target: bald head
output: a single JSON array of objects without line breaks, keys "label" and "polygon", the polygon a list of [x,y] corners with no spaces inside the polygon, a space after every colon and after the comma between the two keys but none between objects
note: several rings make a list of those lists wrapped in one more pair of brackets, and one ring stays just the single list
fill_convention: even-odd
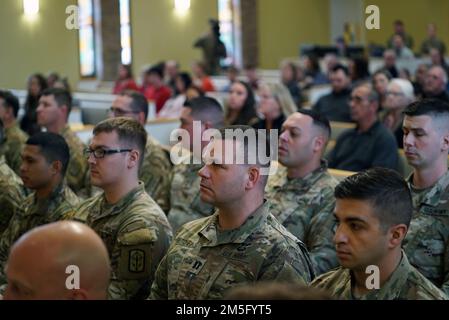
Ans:
[{"label": "bald head", "polygon": [[68,221],[64,221],[46,225],[33,229],[21,237],[12,247],[6,268],[6,273],[8,280],[8,286],[5,293],[5,299],[40,299],[47,300],[70,299],[106,299],[110,276],[110,264],[107,250],[100,237],[91,229],[87,226],[76,222]]}]

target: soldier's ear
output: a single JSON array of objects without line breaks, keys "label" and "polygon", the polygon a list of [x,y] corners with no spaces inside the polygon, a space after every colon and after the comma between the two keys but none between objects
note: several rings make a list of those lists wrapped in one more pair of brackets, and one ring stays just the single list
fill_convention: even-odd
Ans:
[{"label": "soldier's ear", "polygon": [[248,178],[246,185],[247,189],[253,189],[257,184],[260,179],[260,170],[259,168],[255,166],[250,166],[252,167],[249,167],[247,172]]},{"label": "soldier's ear", "polygon": [[449,132],[445,132],[447,133],[443,136],[442,145],[442,150],[444,151],[448,151],[449,149]]},{"label": "soldier's ear", "polygon": [[60,161],[53,161],[51,165],[51,167],[52,173],[57,174],[57,173],[61,173],[62,171],[62,162]]},{"label": "soldier's ear", "polygon": [[132,168],[139,165],[139,160],[141,155],[139,151],[137,150],[133,150],[129,152],[128,165],[129,168]]},{"label": "soldier's ear", "polygon": [[400,224],[394,226],[390,228],[390,239],[389,244],[390,248],[395,248],[399,246],[400,247],[406,235],[408,229],[406,225],[404,224]]}]

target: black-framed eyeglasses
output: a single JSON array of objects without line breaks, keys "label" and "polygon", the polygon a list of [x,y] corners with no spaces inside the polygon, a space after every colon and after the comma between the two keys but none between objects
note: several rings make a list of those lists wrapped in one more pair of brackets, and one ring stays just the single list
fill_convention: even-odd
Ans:
[{"label": "black-framed eyeglasses", "polygon": [[118,108],[114,107],[110,107],[109,109],[109,113],[110,113],[117,117],[121,117],[130,114],[136,114],[139,112],[134,111],[130,110],[132,111],[125,110]]},{"label": "black-framed eyeglasses", "polygon": [[102,148],[98,148],[94,150],[90,149],[91,148],[86,148],[83,153],[84,153],[84,155],[88,160],[90,157],[92,153],[96,159],[100,159],[103,158],[108,155],[120,153],[130,152],[133,150],[131,149],[113,149],[107,150]]}]

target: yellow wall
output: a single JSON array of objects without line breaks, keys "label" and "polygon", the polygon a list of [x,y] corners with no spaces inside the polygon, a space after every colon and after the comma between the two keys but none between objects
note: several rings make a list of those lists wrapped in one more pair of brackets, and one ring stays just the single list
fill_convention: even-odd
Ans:
[{"label": "yellow wall", "polygon": [[266,69],[277,69],[283,57],[297,57],[299,53],[299,47],[301,43],[309,43],[328,44],[330,36],[329,28],[330,24],[329,0],[259,0],[258,7],[259,51],[260,67]]},{"label": "yellow wall", "polygon": [[365,0],[365,5],[373,4],[378,6],[380,10],[381,26],[380,30],[367,30],[366,35],[367,43],[373,42],[378,44],[385,45],[388,38],[393,32],[393,22],[397,19],[403,20],[408,33],[412,35],[414,39],[414,51],[419,51],[420,45],[426,35],[427,23],[434,22],[437,26],[439,35],[445,42],[449,46],[449,1],[445,0]]},{"label": "yellow wall", "polygon": [[65,21],[67,17],[64,9],[69,5],[76,3],[76,0],[40,0],[40,12],[35,21],[28,21],[23,14],[22,1],[16,0],[2,0],[0,12],[0,87],[15,88],[24,88],[29,74],[37,72],[48,73],[55,70],[69,77],[71,83],[75,85],[79,81],[78,62],[78,38],[76,30],[70,31],[65,28]]},{"label": "yellow wall", "polygon": [[162,60],[169,60],[173,59],[179,61],[183,70],[190,71],[192,62],[201,58],[201,50],[192,48],[194,41],[209,30],[208,18],[217,18],[218,15],[217,0],[191,0],[191,7],[187,15],[183,16],[177,15],[174,10],[174,1],[158,0],[132,0],[131,5],[133,60],[133,68],[137,76],[143,65],[156,63]]}]

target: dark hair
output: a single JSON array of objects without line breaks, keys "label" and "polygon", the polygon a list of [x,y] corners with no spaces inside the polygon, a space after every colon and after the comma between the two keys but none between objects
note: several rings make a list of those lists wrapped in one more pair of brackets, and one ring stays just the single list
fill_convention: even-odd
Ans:
[{"label": "dark hair", "polygon": [[402,20],[397,19],[397,20],[394,21],[394,24],[397,25],[402,25],[403,27],[404,24]]},{"label": "dark hair", "polygon": [[0,99],[1,97],[4,101],[4,106],[7,108],[12,108],[14,117],[17,118],[19,110],[20,107],[18,98],[13,94],[9,91],[6,91],[0,90]]},{"label": "dark hair", "polygon": [[132,99],[130,106],[133,112],[143,112],[145,116],[145,121],[147,120],[149,109],[148,105],[148,101],[144,95],[139,92],[134,91],[130,90],[126,90],[122,92],[121,91],[120,96],[126,96]]},{"label": "dark hair", "polygon": [[61,106],[66,105],[68,109],[68,114],[70,114],[72,106],[72,97],[69,91],[65,89],[59,88],[50,88],[48,89],[47,89],[42,92],[42,96],[54,96],[54,98],[58,106],[59,107],[63,107]]},{"label": "dark hair", "polygon": [[408,116],[416,116],[427,115],[433,118],[437,118],[442,115],[449,116],[449,104],[439,99],[423,99],[412,103],[406,107],[403,113]]},{"label": "dark hair", "polygon": [[400,224],[405,224],[408,228],[412,216],[413,210],[412,200],[410,191],[406,182],[400,174],[393,170],[384,168],[373,168],[348,177],[338,184],[334,192],[336,199],[349,199],[369,201],[380,222],[381,228],[385,231],[392,226]]},{"label": "dark hair", "polygon": [[6,137],[5,138],[4,126],[3,122],[0,118],[0,146],[2,145]]},{"label": "dark hair", "polygon": [[323,130],[326,134],[328,139],[330,138],[331,134],[331,128],[330,123],[327,117],[324,115],[312,109],[299,109],[298,112],[305,115],[310,116],[313,120],[313,124]]},{"label": "dark hair", "polygon": [[370,75],[368,64],[368,60],[364,58],[360,57],[359,57],[352,59],[352,60],[354,64],[354,69],[353,80],[362,80],[368,78]]},{"label": "dark hair", "polygon": [[285,62],[284,66],[286,66],[291,70],[292,74],[292,80],[295,81],[298,77],[298,70],[294,62],[290,61],[286,61],[288,62]]},{"label": "dark hair", "polygon": [[131,64],[121,64],[121,66],[125,69],[127,73],[127,77],[125,78],[129,79],[132,79],[133,77],[132,67]]},{"label": "dark hair", "polygon": [[193,82],[191,77],[189,73],[185,72],[179,72],[181,73],[177,74],[176,78],[179,78],[183,84],[186,90],[190,87],[191,87]]},{"label": "dark hair", "polygon": [[385,75],[385,76],[389,81],[393,78],[390,72],[386,69],[380,69],[378,70],[374,73],[372,77],[373,79],[374,81],[374,79],[377,75],[381,74]]},{"label": "dark hair", "polygon": [[[250,121],[257,117],[257,113],[255,108],[256,104],[254,93],[252,89],[249,84],[243,81],[238,80],[233,83],[233,85],[238,83],[244,86],[247,93],[247,98],[246,98],[237,118],[231,125],[246,125],[250,124]],[[227,118],[229,111],[226,117]]]},{"label": "dark hair", "polygon": [[146,71],[146,74],[149,75],[155,74],[156,75],[162,79],[163,77],[164,79],[164,70],[158,65],[153,67],[152,67]]},{"label": "dark hair", "polygon": [[26,142],[26,145],[38,146],[41,153],[49,164],[55,161],[60,161],[62,165],[61,176],[64,177],[67,170],[68,165],[70,158],[70,152],[69,147],[65,139],[60,135],[54,133],[46,132],[39,132],[30,137]]},{"label": "dark hair", "polygon": [[31,75],[28,80],[30,83],[33,78],[34,78],[38,80],[39,85],[41,89],[41,91],[45,90],[48,87],[46,79],[42,74],[38,73]]},{"label": "dark hair", "polygon": [[321,72],[321,67],[320,69],[319,61],[317,56],[313,54],[309,54],[308,56],[307,54],[308,59],[309,59],[311,64],[312,70],[309,70],[310,72],[315,73]]},{"label": "dark hair", "polygon": [[184,103],[184,107],[191,108],[191,115],[193,119],[205,122],[208,121],[212,124],[214,128],[220,128],[223,124],[223,110],[221,106],[217,100],[210,97],[203,96],[188,100]]},{"label": "dark hair", "polygon": [[95,136],[103,132],[107,133],[116,132],[118,136],[120,142],[126,144],[127,147],[131,147],[137,148],[141,156],[139,163],[139,170],[141,166],[144,158],[145,147],[147,142],[147,133],[144,127],[137,121],[133,119],[129,118],[121,117],[117,117],[104,120],[96,125],[93,130],[93,135]]},{"label": "dark hair", "polygon": [[349,76],[349,69],[345,66],[341,64],[336,64],[335,66],[331,68],[331,72],[334,73],[340,70],[347,76]]}]

